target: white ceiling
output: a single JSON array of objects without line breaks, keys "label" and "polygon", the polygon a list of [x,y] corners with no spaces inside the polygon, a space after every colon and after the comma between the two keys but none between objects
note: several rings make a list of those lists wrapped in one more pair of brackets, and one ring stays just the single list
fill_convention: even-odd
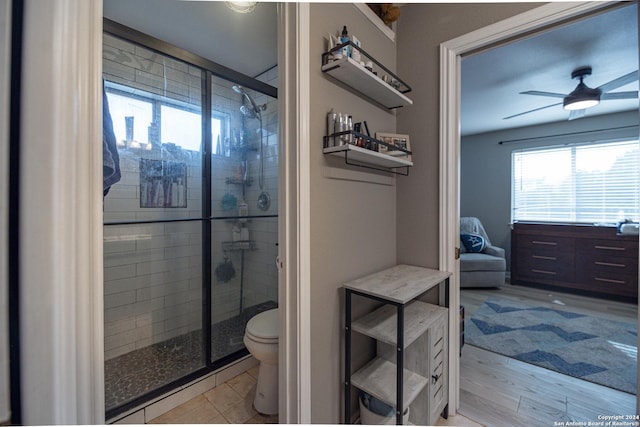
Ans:
[{"label": "white ceiling", "polygon": [[259,2],[253,12],[242,14],[232,11],[221,1],[134,0],[104,0],[104,17],[177,46],[222,65],[249,76],[254,77],[277,64],[277,2]]},{"label": "white ceiling", "polygon": [[[504,121],[507,116],[556,103],[562,99],[518,94],[523,91],[534,90],[567,94],[575,88],[578,82],[571,79],[571,71],[586,64],[593,68],[593,74],[584,81],[590,87],[596,87],[630,72],[638,69],[637,4],[632,4],[614,10],[465,58],[462,62],[462,76],[461,131],[464,135],[566,120],[569,114],[560,105]],[[173,44],[249,76],[255,76],[277,64],[277,4],[273,2],[259,2],[254,12],[242,14],[232,11],[221,1],[131,0],[104,0],[104,17]],[[638,100],[608,100],[589,110],[583,120],[590,116],[638,109]],[[637,81],[614,91],[638,91]]]},{"label": "white ceiling", "polygon": [[[632,4],[624,7],[522,40],[462,59],[461,135],[468,135],[503,129],[567,120],[569,113],[560,105],[503,121],[504,117],[560,102],[562,99],[519,94],[524,91],[534,90],[567,94],[574,90],[579,81],[570,79],[573,69],[588,65],[592,67],[593,73],[585,79],[585,84],[593,88],[638,69],[638,54],[637,4]],[[585,117],[576,120],[587,120],[591,116],[638,109],[638,99],[632,100],[604,100],[597,106],[587,110]],[[636,81],[613,91],[638,91],[638,85]]]}]

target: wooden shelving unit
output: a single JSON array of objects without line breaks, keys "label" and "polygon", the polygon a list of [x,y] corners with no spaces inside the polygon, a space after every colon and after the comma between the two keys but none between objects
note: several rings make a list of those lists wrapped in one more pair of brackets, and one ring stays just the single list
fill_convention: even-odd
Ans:
[{"label": "wooden shelving unit", "polygon": [[[408,406],[413,405],[411,413],[416,424],[432,425],[435,417],[442,412],[446,413],[446,395],[447,367],[446,362],[448,310],[445,306],[450,273],[406,265],[400,265],[345,284],[345,423],[351,423],[351,386],[355,387],[396,408],[396,424],[402,424],[402,415]],[[363,334],[377,340],[377,356],[356,372],[351,373],[351,332]],[[350,317],[353,294],[385,303],[381,307],[354,320]],[[416,299],[435,286],[439,286],[440,307]]]}]

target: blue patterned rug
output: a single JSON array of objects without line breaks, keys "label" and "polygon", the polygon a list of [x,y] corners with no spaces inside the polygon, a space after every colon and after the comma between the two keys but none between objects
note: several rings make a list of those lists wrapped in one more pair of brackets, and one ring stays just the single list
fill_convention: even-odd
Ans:
[{"label": "blue patterned rug", "polygon": [[561,310],[542,307],[532,307],[518,301],[498,298],[488,298],[480,307],[465,323],[465,340],[468,344],[568,375],[616,389],[635,394],[637,389],[637,325],[588,316]]}]

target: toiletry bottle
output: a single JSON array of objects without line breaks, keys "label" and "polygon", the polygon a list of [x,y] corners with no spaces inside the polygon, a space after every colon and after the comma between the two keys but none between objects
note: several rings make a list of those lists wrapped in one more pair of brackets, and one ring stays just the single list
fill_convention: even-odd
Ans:
[{"label": "toiletry bottle", "polygon": [[[339,38],[333,34],[329,34],[329,50],[331,50],[335,48],[340,44],[339,42]],[[329,56],[328,60],[331,61],[342,59],[343,56],[341,48],[337,50],[332,52],[333,53]]]},{"label": "toiletry bottle", "polygon": [[[340,113],[339,118],[338,131],[340,132],[344,132],[348,130],[347,126],[347,122],[348,116],[346,113]],[[347,143],[348,143],[348,136],[344,134],[343,134],[339,137],[340,141],[339,145],[343,145]]]},{"label": "toiletry bottle", "polygon": [[[350,41],[347,30],[346,25],[343,28],[340,39],[341,44],[346,43]],[[346,45],[343,49],[343,55],[346,56],[351,56],[351,47]]]},{"label": "toiletry bottle", "polygon": [[[336,120],[334,124],[334,133],[337,133],[342,132],[343,128],[344,128],[343,123],[343,114],[341,113],[337,113]],[[334,142],[335,146],[343,145],[342,136],[343,135],[341,135],[334,138]]]},{"label": "toiletry bottle", "polygon": [[351,57],[358,63],[362,62],[361,61],[361,54],[359,49],[361,48],[360,41],[354,36],[351,37],[353,44],[356,46],[351,48]]},{"label": "toiletry bottle", "polygon": [[248,205],[244,200],[238,204],[238,216],[240,217],[238,220],[239,222],[244,223],[247,221],[248,211]]},{"label": "toiletry bottle", "polygon": [[347,139],[348,143],[353,143],[354,141],[353,134],[351,133],[353,130],[353,121],[352,116],[349,115],[347,119],[347,129],[350,133],[347,135]]},{"label": "toiletry bottle", "polygon": [[[337,114],[331,109],[327,116],[327,135],[329,136],[335,133],[335,127],[337,118]],[[335,137],[330,137],[332,138],[328,138],[327,145],[330,146],[334,146],[335,144]]]},{"label": "toiletry bottle", "polygon": [[234,225],[232,228],[232,239],[234,242],[242,240],[241,239],[241,228],[238,224],[234,224]]}]

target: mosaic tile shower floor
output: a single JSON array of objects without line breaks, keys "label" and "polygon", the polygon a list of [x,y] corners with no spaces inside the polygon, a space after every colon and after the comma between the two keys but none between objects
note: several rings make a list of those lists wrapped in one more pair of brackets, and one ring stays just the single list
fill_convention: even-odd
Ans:
[{"label": "mosaic tile shower floor", "polygon": [[[202,350],[201,332],[199,330],[133,351],[109,360],[105,361],[105,401],[106,409],[110,410],[126,403],[137,397],[149,392],[184,376],[204,366],[204,357]],[[250,318],[261,312],[277,307],[276,303],[271,301],[246,308],[242,314],[218,323],[212,326],[212,359],[217,360],[244,348],[243,337],[246,324]]]}]

